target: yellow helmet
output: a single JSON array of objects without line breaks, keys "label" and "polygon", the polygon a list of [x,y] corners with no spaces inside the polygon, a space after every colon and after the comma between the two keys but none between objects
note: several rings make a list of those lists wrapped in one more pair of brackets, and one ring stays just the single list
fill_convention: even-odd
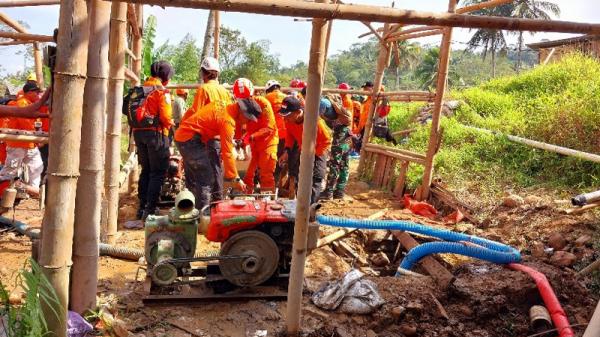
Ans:
[{"label": "yellow helmet", "polygon": [[37,83],[37,77],[35,73],[30,73],[27,78],[27,81],[36,81]]}]

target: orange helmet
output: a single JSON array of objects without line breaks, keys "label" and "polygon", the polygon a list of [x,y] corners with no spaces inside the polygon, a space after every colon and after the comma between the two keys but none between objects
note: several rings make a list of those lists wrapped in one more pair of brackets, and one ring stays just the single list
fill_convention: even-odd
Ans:
[{"label": "orange helmet", "polygon": [[338,89],[345,90],[349,90],[351,89],[350,85],[346,84],[348,83],[343,82],[338,85]]},{"label": "orange helmet", "polygon": [[183,89],[180,88],[176,89],[176,95],[186,95],[188,94],[188,90],[187,89]]},{"label": "orange helmet", "polygon": [[251,97],[253,95],[254,91],[253,85],[251,81],[245,78],[239,78],[234,82],[233,87],[233,91],[235,99],[236,98],[243,99]]}]

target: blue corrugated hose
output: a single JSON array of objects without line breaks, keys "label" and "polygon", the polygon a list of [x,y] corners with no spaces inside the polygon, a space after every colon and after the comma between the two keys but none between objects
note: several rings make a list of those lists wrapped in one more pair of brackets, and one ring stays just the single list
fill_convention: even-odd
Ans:
[{"label": "blue corrugated hose", "polygon": [[[452,242],[439,242],[425,243],[410,250],[402,262],[399,268],[409,269],[422,258],[429,255],[439,253],[451,253],[463,255],[480,259],[495,263],[504,264],[513,263],[521,261],[520,253],[513,247],[500,243],[475,236],[431,227],[408,221],[386,220],[362,220],[325,216],[319,215],[316,220],[321,224],[330,226],[378,230],[400,230],[429,236]],[[464,244],[465,242],[474,244],[480,247],[476,247]],[[400,276],[397,272],[396,276]]]}]

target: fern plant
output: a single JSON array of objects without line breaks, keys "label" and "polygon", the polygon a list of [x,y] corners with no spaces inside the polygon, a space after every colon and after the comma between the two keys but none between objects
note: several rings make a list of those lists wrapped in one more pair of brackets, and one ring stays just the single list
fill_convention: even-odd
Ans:
[{"label": "fern plant", "polygon": [[43,273],[40,266],[31,259],[27,263],[31,268],[23,268],[18,275],[18,282],[24,290],[26,295],[23,304],[19,306],[11,305],[9,299],[9,292],[0,280],[0,300],[3,304],[0,308],[0,324],[6,333],[7,337],[38,337],[48,335],[47,322],[42,308],[45,306],[49,308],[51,313],[57,317],[63,314],[58,297],[55,291]]}]

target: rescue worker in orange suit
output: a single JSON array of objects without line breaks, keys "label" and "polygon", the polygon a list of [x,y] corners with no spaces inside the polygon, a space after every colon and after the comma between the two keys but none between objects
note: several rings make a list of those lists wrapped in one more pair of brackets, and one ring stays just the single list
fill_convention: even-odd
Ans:
[{"label": "rescue worker in orange suit", "polygon": [[154,87],[153,91],[149,93],[144,104],[148,115],[158,119],[158,125],[152,127],[132,128],[134,138],[137,149],[138,159],[142,168],[139,179],[138,188],[139,207],[137,214],[138,219],[145,220],[148,215],[157,213],[157,205],[169,162],[170,153],[169,149],[170,145],[169,132],[173,124],[171,98],[169,91],[165,87],[173,76],[174,71],[171,65],[165,61],[157,61],[150,66],[151,76],[143,83],[144,87]]},{"label": "rescue worker in orange suit", "polygon": [[359,156],[360,146],[360,133],[359,126],[361,114],[363,97],[358,95],[353,95],[352,98],[353,108],[352,135],[353,147],[349,157],[355,157]]},{"label": "rescue worker in orange suit", "polygon": [[[318,118],[316,142],[315,147],[315,158],[313,170],[313,175],[311,199],[311,204],[316,202],[319,198],[322,188],[323,181],[326,177],[326,168],[328,157],[332,142],[332,137],[331,132],[322,118]],[[294,142],[300,145],[301,152],[304,115],[304,109],[298,99],[292,96],[288,96],[283,101],[280,113],[285,119],[287,132],[286,145],[286,151],[280,158],[280,162],[285,162],[288,158],[288,153],[292,149]],[[295,165],[299,166],[299,162]]]},{"label": "rescue worker in orange suit", "polygon": [[206,57],[201,64],[201,72],[203,84],[200,86],[195,95],[193,104],[181,119],[183,120],[198,111],[204,106],[215,101],[220,101],[227,105],[232,103],[230,92],[218,83],[218,76],[220,72],[220,65],[216,59],[212,57]]},{"label": "rescue worker in orange suit", "polygon": [[[279,113],[283,99],[287,96],[280,90],[281,86],[279,82],[275,80],[269,80],[265,86],[265,90],[266,94],[265,97],[271,104],[272,110],[273,110],[277,127],[277,131],[279,139],[277,150],[277,159],[281,156],[285,150],[285,143],[286,135],[285,122],[283,117]],[[279,181],[281,168],[277,163],[275,171],[275,181]]]},{"label": "rescue worker in orange suit", "polygon": [[[183,158],[186,178],[192,181],[192,192],[196,199],[196,206],[199,210],[208,205],[213,201],[222,199],[223,179],[233,182],[235,188],[245,191],[246,186],[239,176],[236,167],[234,149],[234,138],[236,127],[236,122],[243,118],[250,120],[256,120],[255,116],[249,113],[246,105],[240,105],[236,102],[228,105],[221,101],[215,101],[204,106],[192,115],[182,121],[175,134],[175,140],[177,147]],[[210,147],[211,142],[219,142],[221,151],[215,154]]]},{"label": "rescue worker in orange suit", "polygon": [[[43,168],[43,164],[39,150],[34,142],[13,141],[6,141],[6,146],[7,156],[4,165],[0,171],[0,180],[10,180],[17,177],[21,166],[26,167],[28,172],[28,180],[22,184],[28,193],[36,196],[39,195],[39,189]],[[39,100],[40,89],[36,82],[28,82],[24,85],[22,95],[18,96],[15,105],[19,107],[24,107],[32,104]],[[8,119],[8,128],[26,131],[36,131],[36,124],[40,121],[30,118],[15,118]]]},{"label": "rescue worker in orange suit", "polygon": [[237,102],[237,107],[244,107],[253,118],[249,119],[244,117],[246,114],[241,115],[239,126],[245,125],[246,143],[249,144],[252,156],[245,176],[243,180],[247,187],[248,192],[252,193],[254,190],[254,180],[257,168],[259,173],[259,178],[260,190],[263,192],[275,192],[275,184],[274,173],[277,161],[277,148],[279,140],[277,132],[277,127],[273,110],[270,103],[265,97],[259,96],[253,96],[254,90],[253,85],[250,80],[243,78],[239,78],[234,83],[233,88],[234,96]]},{"label": "rescue worker in orange suit", "polygon": [[[357,142],[356,151],[360,152],[362,145],[365,130],[364,130],[367,122],[371,106],[371,97],[372,96],[368,95],[365,101],[362,103],[358,129],[360,137],[360,141]],[[374,86],[372,82],[368,81],[361,87],[364,91],[372,92]]]}]

